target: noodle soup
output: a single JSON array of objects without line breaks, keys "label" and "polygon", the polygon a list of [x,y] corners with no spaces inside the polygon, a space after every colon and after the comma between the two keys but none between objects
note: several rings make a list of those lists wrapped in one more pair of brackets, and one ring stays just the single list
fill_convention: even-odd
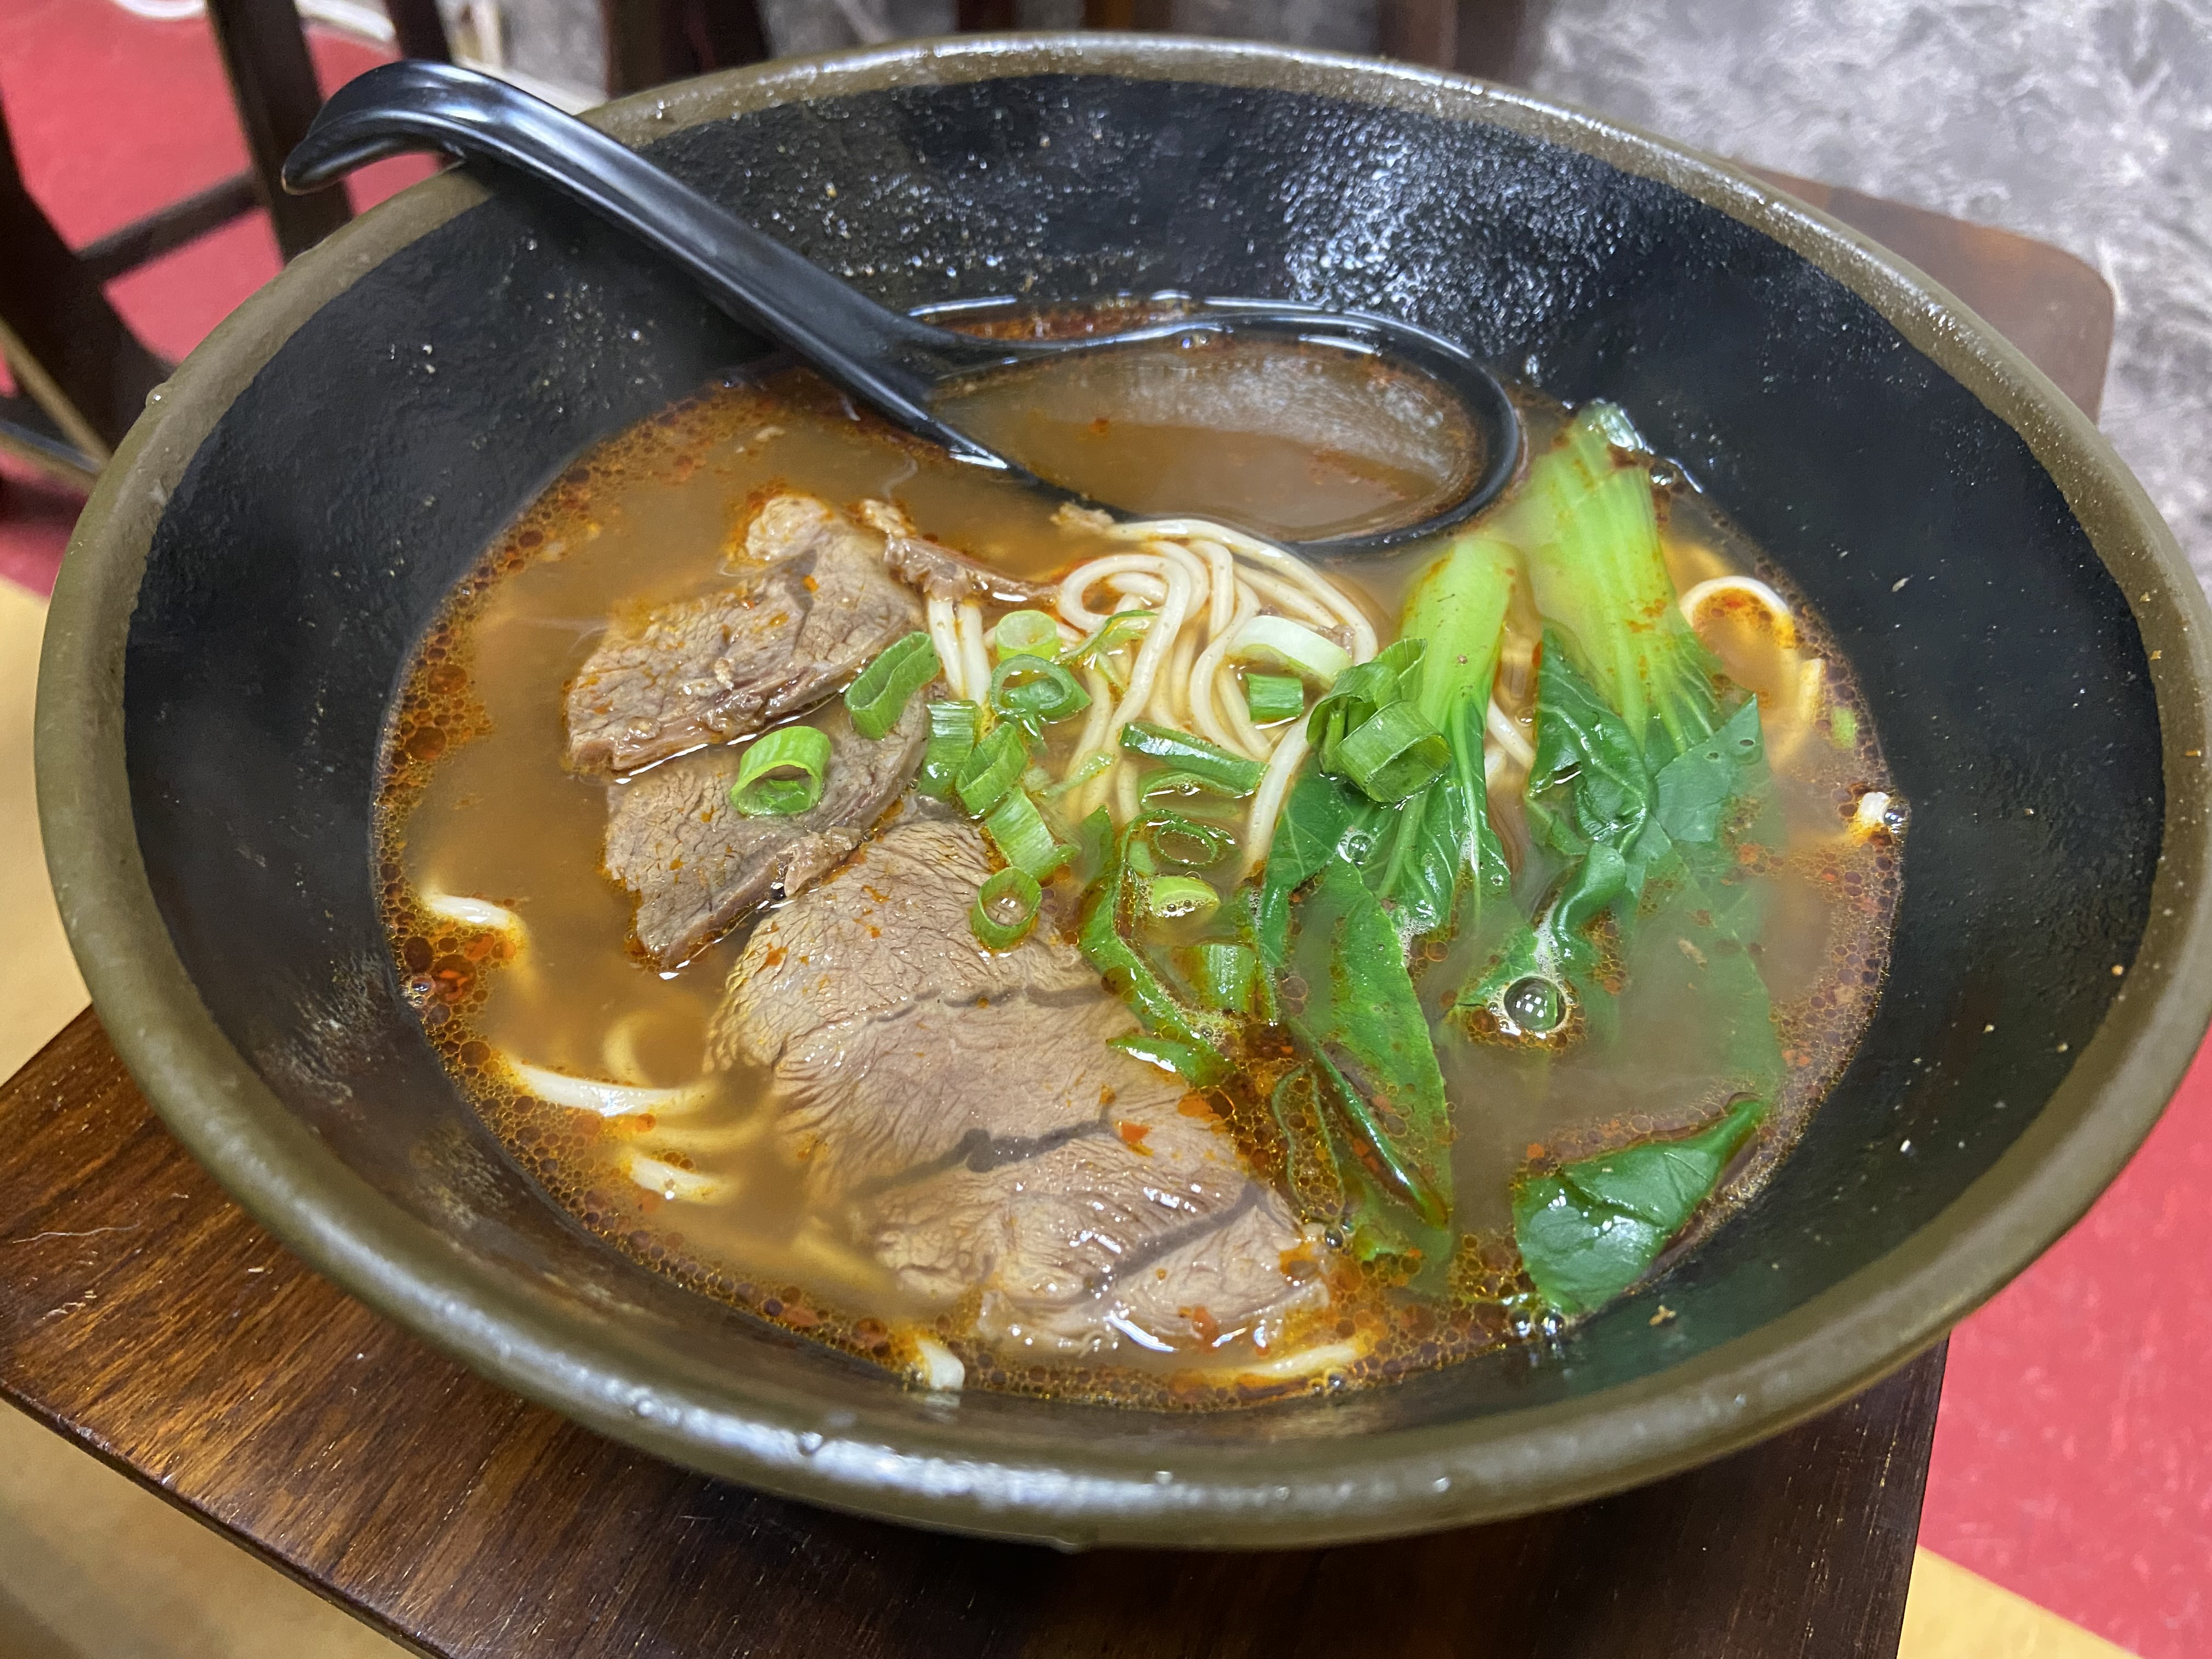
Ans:
[{"label": "noodle soup", "polygon": [[[1119,525],[953,465],[799,376],[714,387],[585,457],[506,533],[419,647],[390,723],[380,824],[394,962],[431,1042],[518,1160],[587,1227],[683,1282],[934,1389],[986,1387],[1146,1406],[1204,1407],[1363,1383],[1550,1333],[1633,1289],[1754,1194],[1841,1069],[1880,990],[1904,817],[1844,662],[1774,573],[1634,431],[1632,411],[1523,401],[1533,441],[1523,477],[1480,519],[1434,544],[1322,568],[1231,524],[1188,515]],[[1276,431],[1223,448],[1253,471],[1278,526],[1323,522],[1427,486],[1316,454],[1306,503]]]}]

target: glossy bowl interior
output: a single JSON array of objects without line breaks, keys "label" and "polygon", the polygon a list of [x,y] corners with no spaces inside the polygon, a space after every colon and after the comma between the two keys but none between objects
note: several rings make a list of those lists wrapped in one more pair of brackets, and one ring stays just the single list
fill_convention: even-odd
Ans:
[{"label": "glossy bowl interior", "polygon": [[1912,817],[1892,977],[1863,1049],[1796,1153],[1760,1198],[1693,1257],[1540,1356],[1509,1352],[1346,1398],[1174,1417],[986,1395],[938,1400],[673,1286],[583,1231],[522,1176],[453,1092],[400,1000],[376,916],[368,833],[379,732],[405,651],[491,536],[580,451],[760,349],[670,275],[550,198],[443,176],[369,215],[296,264],[194,354],[135,430],[82,521],[53,609],[39,738],[46,841],[69,927],[111,1036],[176,1132],[260,1219],[345,1287],[496,1380],[668,1458],[793,1495],[929,1524],[1059,1540],[1275,1545],[1428,1528],[1563,1503],[1665,1473],[1782,1426],[1894,1367],[2015,1272],[2083,1209],[2147,1130],[2186,1065],[2212,1002],[2204,908],[2204,602],[2133,481],[2065,399],[1946,295],[1831,223],[1716,164],[1528,98],[1407,69],[1201,42],[1073,37],[898,48],[710,79],[611,106],[605,125],[805,252],[900,306],[1009,295],[1044,301],[1171,289],[1317,301],[1406,316],[1563,398],[1613,398],[1789,571],[1852,656]]}]

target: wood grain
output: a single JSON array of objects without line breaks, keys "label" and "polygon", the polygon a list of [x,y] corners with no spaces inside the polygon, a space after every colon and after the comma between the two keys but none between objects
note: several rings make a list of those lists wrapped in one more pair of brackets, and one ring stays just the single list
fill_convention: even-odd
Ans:
[{"label": "wood grain", "polygon": [[[0,1394],[398,1638],[441,1656],[837,1659],[1283,1659],[1478,1655],[1523,1659],[1853,1659],[1895,1652],[1943,1361],[1939,1348],[1834,1412],[1741,1454],[1651,1486],[1550,1516],[1379,1545],[1249,1556],[1106,1552],[1080,1558],[906,1530],[811,1509],[690,1474],[598,1437],[465,1373],[315,1278],[230,1203],[152,1117],[91,1014],[83,1015],[0,1091]],[[2094,414],[2109,337],[2110,298],[2092,270],[2054,250],[1881,203],[1887,239],[1996,321]],[[1829,210],[1864,222],[1867,199],[1829,192]]]},{"label": "wood grain", "polygon": [[1471,1632],[1511,1656],[1697,1654],[1715,1659],[1846,1658],[1893,1647],[1942,1368],[1933,1354],[1844,1408],[1765,1445],[1676,1480],[1553,1516],[1388,1544],[1245,1556],[1115,1552],[1079,1557],[920,1533],[823,1512],[690,1474],[601,1439],[458,1369],[309,1273],[237,1210],[158,1125],[88,1012],[73,1024],[0,1094],[0,1394],[398,1636],[439,1655],[895,1656],[1024,1656],[1024,1659],[1285,1659],[1457,1653]]}]

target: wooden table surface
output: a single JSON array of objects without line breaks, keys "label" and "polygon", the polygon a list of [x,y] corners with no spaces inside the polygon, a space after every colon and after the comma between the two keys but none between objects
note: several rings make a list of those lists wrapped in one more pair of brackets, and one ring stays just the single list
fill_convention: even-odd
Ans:
[{"label": "wooden table surface", "polygon": [[[1829,1414],[1728,1459],[1635,1492],[1547,1516],[1392,1543],[1253,1555],[1104,1552],[1082,1556],[936,1535],[842,1516],[691,1474],[599,1437],[474,1377],[309,1273],[224,1196],[159,1124],[88,1012],[0,1091],[0,1395],[402,1641],[436,1656],[957,1659],[1299,1659],[1376,1655],[1850,1659],[1895,1653],[1942,1369],[1940,1347]],[[1841,190],[1770,176],[1903,252],[1984,313],[2094,415],[2111,337],[2112,296],[2090,268],[2044,245]]]}]

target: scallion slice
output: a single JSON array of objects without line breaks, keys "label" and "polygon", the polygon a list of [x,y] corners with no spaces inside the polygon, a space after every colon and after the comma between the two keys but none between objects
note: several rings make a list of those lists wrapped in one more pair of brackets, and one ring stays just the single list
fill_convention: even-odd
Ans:
[{"label": "scallion slice", "polygon": [[1190,951],[1191,983],[1202,1006],[1221,1012],[1250,1013],[1257,982],[1258,958],[1253,948],[1239,943],[1216,940],[1202,942]]},{"label": "scallion slice", "polygon": [[1248,708],[1255,725],[1267,726],[1298,717],[1304,710],[1304,685],[1298,677],[1249,672],[1243,676]]},{"label": "scallion slice", "polygon": [[976,744],[981,710],[978,702],[948,698],[928,704],[931,732],[915,786],[922,793],[941,800],[951,795],[960,769]]},{"label": "scallion slice", "polygon": [[1143,890],[1144,909],[1148,916],[1157,921],[1175,921],[1206,919],[1219,908],[1220,895],[1211,884],[1193,876],[1156,876],[1146,880]]},{"label": "scallion slice", "polygon": [[1146,809],[1173,812],[1217,815],[1225,811],[1242,811],[1235,805],[1243,798],[1237,791],[1189,771],[1175,770],[1151,772],[1139,784],[1139,799]]},{"label": "scallion slice", "polygon": [[1241,798],[1255,792],[1265,772],[1261,763],[1233,754],[1194,734],[1142,720],[1132,720],[1121,729],[1121,747],[1222,786]]},{"label": "scallion slice", "polygon": [[887,736],[902,717],[911,695],[938,676],[940,664],[928,632],[916,631],[885,647],[848,687],[843,696],[855,730],[866,738],[880,739]]},{"label": "scallion slice", "polygon": [[1057,621],[1041,611],[1024,609],[1012,611],[1002,617],[993,630],[992,640],[998,658],[1003,659],[1023,654],[1055,659],[1060,654],[1061,642]]},{"label": "scallion slice", "polygon": [[793,816],[809,810],[818,802],[824,787],[830,750],[828,737],[812,726],[794,724],[763,732],[745,751],[737,778],[728,793],[732,806],[747,817]]},{"label": "scallion slice", "polygon": [[1109,617],[1091,635],[1065,654],[1064,660],[1078,667],[1088,664],[1097,666],[1118,692],[1126,689],[1127,679],[1112,660],[1113,653],[1123,646],[1136,641],[1147,630],[1158,614],[1149,610],[1139,609],[1118,611]]},{"label": "scallion slice", "polygon": [[1169,812],[1154,811],[1139,817],[1131,826],[1130,847],[1133,854],[1142,850],[1153,863],[1192,869],[1206,868],[1219,862],[1234,848],[1234,838],[1225,830]]},{"label": "scallion slice", "polygon": [[994,872],[981,884],[970,911],[970,928],[978,940],[988,949],[1005,951],[1021,943],[1035,924],[1042,902],[1042,890],[1037,881],[1020,868],[1011,866]]},{"label": "scallion slice", "polygon": [[988,694],[990,707],[1000,715],[1036,735],[1043,726],[1065,720],[1090,707],[1091,697],[1063,666],[1040,655],[1019,654],[1005,657],[992,672]]},{"label": "scallion slice", "polygon": [[1087,756],[1061,780],[1038,791],[1041,799],[1054,800],[1088,782],[1106,770],[1113,763],[1112,755],[1103,751],[1095,751]]},{"label": "scallion slice", "polygon": [[1323,756],[1322,769],[1346,777],[1373,800],[1386,805],[1400,802],[1440,775],[1450,763],[1450,750],[1444,738],[1411,702],[1400,702],[1382,707],[1333,745],[1333,753]]},{"label": "scallion slice", "polygon": [[1034,801],[1024,790],[1011,788],[983,819],[983,831],[1008,863],[1042,882],[1073,858],[1075,848],[1057,842]]},{"label": "scallion slice", "polygon": [[1019,728],[1010,724],[998,726],[975,744],[962,765],[954,785],[959,800],[971,817],[980,818],[993,809],[1016,784],[1029,764],[1029,751]]},{"label": "scallion slice", "polygon": [[1255,616],[1248,620],[1231,640],[1227,654],[1233,660],[1285,671],[1313,685],[1328,690],[1352,663],[1352,655],[1340,646],[1301,623],[1277,616]]},{"label": "scallion slice", "polygon": [[1107,809],[1101,805],[1075,826],[1076,855],[1074,871],[1077,880],[1086,888],[1099,878],[1111,861],[1115,839],[1115,829]]}]

